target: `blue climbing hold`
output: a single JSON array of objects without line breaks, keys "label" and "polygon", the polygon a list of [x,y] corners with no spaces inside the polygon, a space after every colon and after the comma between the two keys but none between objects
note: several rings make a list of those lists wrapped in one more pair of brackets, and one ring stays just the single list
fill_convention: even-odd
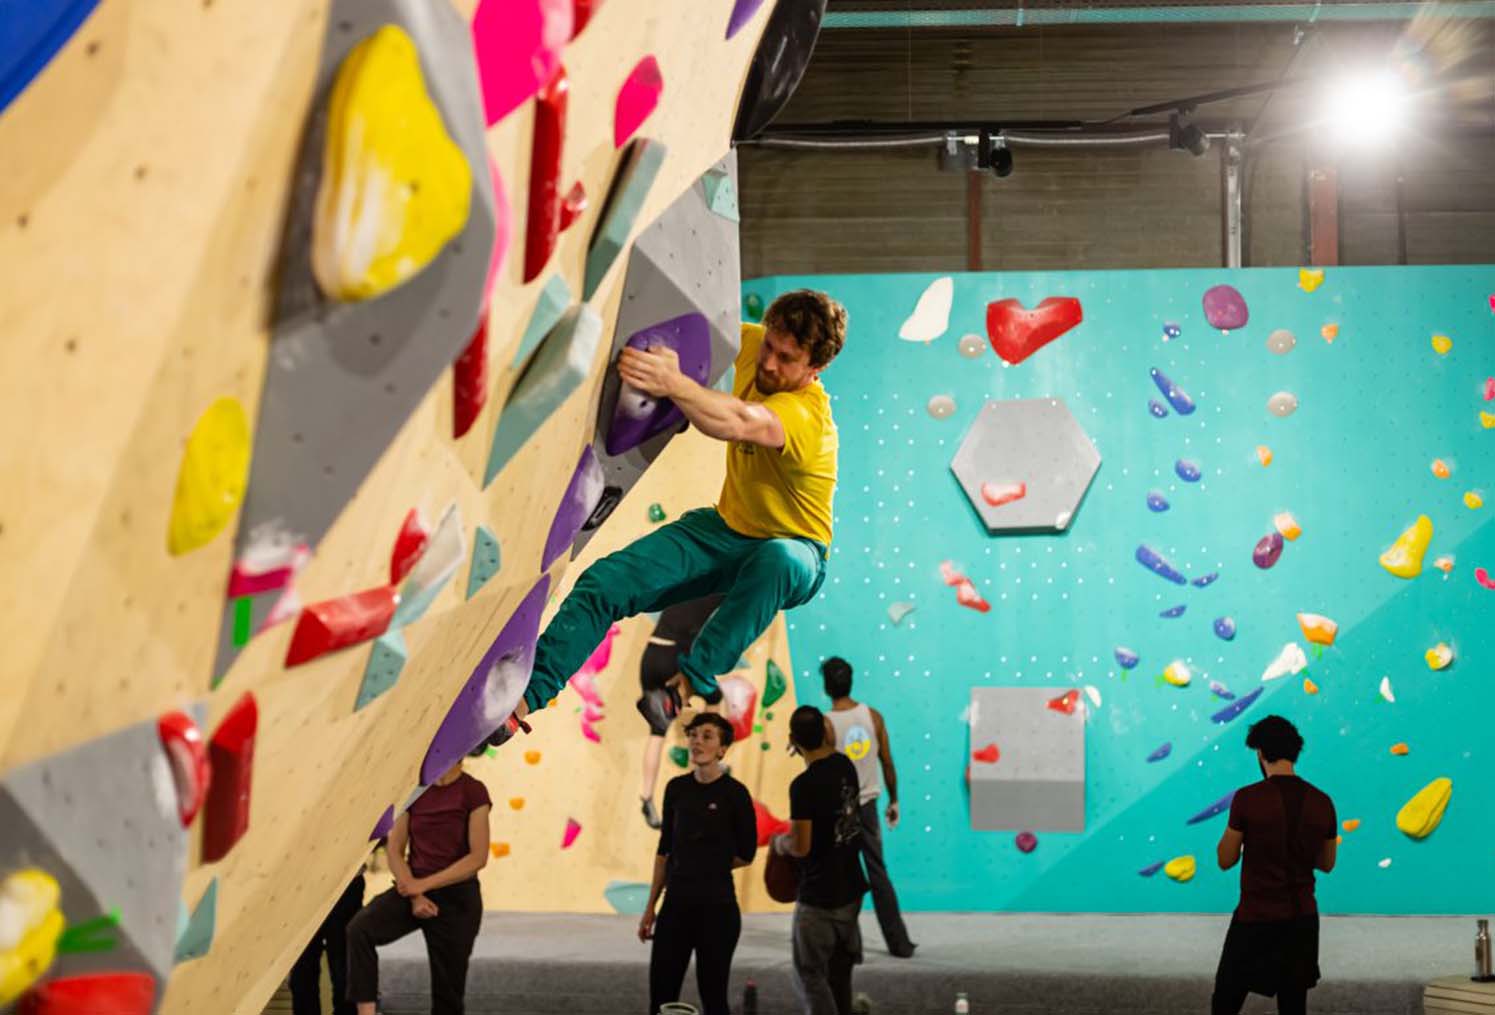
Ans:
[{"label": "blue climbing hold", "polygon": [[1159,617],[1169,619],[1173,619],[1182,616],[1185,612],[1187,608],[1187,604],[1180,604],[1164,610],[1159,613]]},{"label": "blue climbing hold", "polygon": [[1196,408],[1195,404],[1189,395],[1180,388],[1157,368],[1151,368],[1150,374],[1156,386],[1177,413],[1182,416],[1192,414]]},{"label": "blue climbing hold", "polygon": [[1178,459],[1175,464],[1175,472],[1182,479],[1188,482],[1197,482],[1201,477],[1201,470],[1197,464],[1187,459]]},{"label": "blue climbing hold", "polygon": [[1131,669],[1137,667],[1139,660],[1139,656],[1135,651],[1123,646],[1117,646],[1114,650],[1114,655],[1116,660],[1121,667],[1125,669]]},{"label": "blue climbing hold", "polygon": [[1181,334],[1181,328],[1176,322],[1166,322],[1163,326],[1163,333],[1165,340],[1170,340],[1178,338]]},{"label": "blue climbing hold", "polygon": [[1236,718],[1256,701],[1264,691],[1265,687],[1258,687],[1253,691],[1233,702],[1223,709],[1215,713],[1211,718],[1212,722],[1219,724],[1227,723]]},{"label": "blue climbing hold", "polygon": [[74,34],[97,6],[98,0],[26,0],[0,3],[0,70],[0,111],[4,110],[46,66]]},{"label": "blue climbing hold", "polygon": [[1155,513],[1160,513],[1169,510],[1170,504],[1163,494],[1157,491],[1150,491],[1147,496],[1146,501],[1148,508]]},{"label": "blue climbing hold", "polygon": [[1217,580],[1219,576],[1218,572],[1211,572],[1192,580],[1192,584],[1196,587],[1203,588],[1212,584]]},{"label": "blue climbing hold", "polygon": [[1160,871],[1165,865],[1166,861],[1160,861],[1138,870],[1140,876],[1150,878]]},{"label": "blue climbing hold", "polygon": [[1188,580],[1157,551],[1146,544],[1138,545],[1135,555],[1138,562],[1161,577],[1177,585],[1184,585]]},{"label": "blue climbing hold", "polygon": [[1231,792],[1195,815],[1185,823],[1192,825],[1200,823],[1228,811],[1236,791],[1232,790]]},{"label": "blue climbing hold", "polygon": [[1150,763],[1154,763],[1165,759],[1171,755],[1172,750],[1172,746],[1171,742],[1165,742],[1149,754],[1146,760]]},{"label": "blue climbing hold", "polygon": [[1149,411],[1153,416],[1160,419],[1168,416],[1168,409],[1161,403],[1155,399],[1149,399],[1148,405]]},{"label": "blue climbing hold", "polygon": [[1237,632],[1236,624],[1233,618],[1228,616],[1221,616],[1213,621],[1213,629],[1217,637],[1227,641],[1232,640]]}]

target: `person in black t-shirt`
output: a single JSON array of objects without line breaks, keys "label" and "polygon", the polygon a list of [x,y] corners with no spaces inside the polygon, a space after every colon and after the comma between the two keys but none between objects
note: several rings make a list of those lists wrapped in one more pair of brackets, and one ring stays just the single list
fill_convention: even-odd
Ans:
[{"label": "person in black t-shirt", "polygon": [[1277,997],[1279,1015],[1300,1015],[1306,1011],[1306,992],[1318,983],[1319,920],[1314,891],[1315,869],[1328,873],[1334,868],[1337,855],[1337,817],[1330,797],[1297,776],[1294,768],[1304,741],[1292,722],[1273,714],[1251,726],[1245,745],[1255,750],[1265,780],[1241,788],[1232,799],[1228,826],[1216,850],[1221,870],[1231,869],[1243,857],[1240,903],[1233,915],[1218,966],[1212,1004],[1212,1015],[1237,1015],[1249,992]]},{"label": "person in black t-shirt", "polygon": [[775,852],[800,858],[800,879],[792,928],[792,949],[796,988],[806,1015],[851,1015],[853,967],[863,960],[858,919],[867,885],[861,862],[860,786],[853,762],[835,750],[835,737],[829,720],[814,706],[802,706],[793,713],[790,723],[791,746],[803,757],[807,769],[790,784],[791,831],[774,838]]},{"label": "person in black t-shirt", "polygon": [[[670,780],[664,793],[662,823],[649,897],[637,931],[641,941],[653,939],[650,963],[650,1014],[658,1011],[661,1004],[678,1000],[691,953],[695,953],[697,984],[706,1015],[730,1015],[728,992],[731,963],[742,925],[731,871],[751,864],[757,845],[755,812],[748,789],[724,771],[721,763],[734,735],[731,724],[719,714],[701,713],[687,727],[693,771]],[[665,902],[656,916],[655,908],[663,889]]]}]

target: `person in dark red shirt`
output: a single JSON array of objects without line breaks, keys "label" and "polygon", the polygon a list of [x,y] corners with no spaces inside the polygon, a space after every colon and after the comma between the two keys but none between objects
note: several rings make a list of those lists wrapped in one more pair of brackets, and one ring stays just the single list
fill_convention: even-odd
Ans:
[{"label": "person in dark red shirt", "polygon": [[396,884],[364,907],[347,927],[349,999],[357,1005],[357,1015],[376,1015],[378,968],[376,946],[388,944],[418,929],[426,939],[431,975],[432,1015],[464,1015],[465,985],[470,956],[481,922],[483,907],[477,874],[486,864],[489,854],[491,797],[483,783],[462,771],[461,761],[442,775],[396,819],[388,839],[388,861]]},{"label": "person in dark red shirt", "polygon": [[1273,714],[1251,726],[1245,746],[1256,751],[1264,780],[1239,789],[1231,803],[1228,826],[1219,843],[1216,854],[1221,870],[1228,870],[1243,858],[1240,901],[1228,930],[1217,971],[1212,1004],[1212,1015],[1237,1015],[1249,992],[1277,997],[1279,1015],[1300,1015],[1306,1011],[1306,992],[1318,983],[1319,916],[1315,898],[1315,871],[1332,872],[1337,856],[1337,817],[1331,798],[1295,774],[1295,766],[1304,741],[1292,722]]}]

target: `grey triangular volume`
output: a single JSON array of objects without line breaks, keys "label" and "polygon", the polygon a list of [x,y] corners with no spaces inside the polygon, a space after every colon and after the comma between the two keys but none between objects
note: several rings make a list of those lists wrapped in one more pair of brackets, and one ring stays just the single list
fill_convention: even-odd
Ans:
[{"label": "grey triangular volume", "polygon": [[[712,210],[705,179],[725,180],[735,190],[737,174],[735,152],[730,151],[640,234],[630,249],[610,363],[614,363],[629,338],[643,328],[693,312],[703,314],[711,324],[711,362],[708,384],[714,385],[731,368],[740,345],[741,280],[738,223]],[[606,438],[618,399],[619,383],[615,368],[610,364],[601,397],[594,446],[605,473],[607,490],[601,508],[590,518],[573,544],[573,553],[579,551],[670,440],[674,431],[663,433],[616,457],[606,454]]]}]

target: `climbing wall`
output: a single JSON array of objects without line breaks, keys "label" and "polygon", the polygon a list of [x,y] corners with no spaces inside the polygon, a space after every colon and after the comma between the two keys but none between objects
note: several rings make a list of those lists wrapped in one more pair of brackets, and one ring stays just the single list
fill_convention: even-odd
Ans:
[{"label": "climbing wall", "polygon": [[[1344,823],[1338,870],[1320,880],[1320,905],[1332,912],[1409,913],[1478,912],[1495,905],[1489,709],[1495,593],[1495,267],[1405,268],[774,278],[744,284],[744,317],[752,318],[779,292],[805,285],[827,289],[850,309],[848,347],[825,374],[843,441],[831,575],[819,598],[786,618],[801,687],[825,655],[843,654],[857,667],[856,692],[887,715],[900,777],[904,824],[885,839],[904,904],[923,910],[1228,911],[1239,878],[1213,864],[1231,792],[1260,776],[1243,742],[1248,724],[1273,712],[1292,718],[1308,740],[1301,771],[1333,796]],[[995,818],[967,787],[998,784],[1006,778],[1051,780],[1054,805],[1070,803],[1069,773],[1083,772],[1083,831],[1012,805]],[[999,712],[1010,699],[980,691],[1025,690],[1038,714],[1014,725]],[[1034,748],[1027,730],[1055,729]]]},{"label": "climbing wall", "polygon": [[[0,427],[0,562],[8,576],[0,612],[0,899],[5,905],[0,1012],[28,988],[28,1009],[257,1013],[367,850],[369,839],[440,766],[485,738],[513,703],[550,590],[563,587],[572,544],[600,503],[599,406],[634,237],[690,193],[731,228],[720,169],[748,73],[774,5],[747,0],[678,4],[668,18],[641,0],[288,0],[282,3],[49,1],[0,9],[0,34],[23,43],[0,56],[0,254],[9,270],[0,297]],[[729,289],[737,267],[729,237],[718,247]],[[561,709],[536,723],[573,730]]]}]

